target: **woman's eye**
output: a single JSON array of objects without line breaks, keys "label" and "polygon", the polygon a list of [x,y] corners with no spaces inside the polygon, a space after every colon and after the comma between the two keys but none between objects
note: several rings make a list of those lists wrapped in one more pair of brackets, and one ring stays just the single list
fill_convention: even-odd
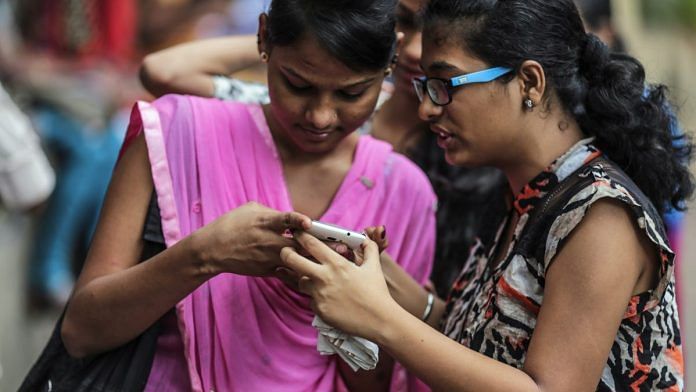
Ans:
[{"label": "woman's eye", "polygon": [[340,90],[339,93],[340,96],[347,99],[357,99],[361,97],[364,94],[365,90],[363,90],[355,92],[356,91],[350,91]]},{"label": "woman's eye", "polygon": [[294,91],[299,92],[305,92],[311,89],[311,86],[307,85],[300,84],[296,84],[292,82],[288,79],[284,78],[285,83],[288,88]]}]

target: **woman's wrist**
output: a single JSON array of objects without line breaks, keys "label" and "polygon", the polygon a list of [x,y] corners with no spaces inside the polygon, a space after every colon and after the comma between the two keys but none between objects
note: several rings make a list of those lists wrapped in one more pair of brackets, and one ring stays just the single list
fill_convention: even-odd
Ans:
[{"label": "woman's wrist", "polygon": [[380,313],[380,317],[379,322],[370,325],[376,326],[375,332],[374,330],[371,336],[367,336],[368,339],[373,341],[381,347],[387,348],[392,346],[392,344],[398,344],[401,329],[404,321],[414,317],[410,312],[399,305],[396,301],[392,300],[391,306],[386,306]]},{"label": "woman's wrist", "polygon": [[198,230],[187,237],[182,243],[182,245],[187,247],[187,253],[191,255],[190,259],[195,269],[195,274],[203,278],[208,279],[222,272],[223,272],[219,266],[220,265],[215,258],[213,253],[210,251],[211,247],[204,245],[207,243],[204,239],[205,234]]},{"label": "woman's wrist", "polygon": [[434,305],[434,301],[435,297],[433,293],[428,291],[427,295],[426,304],[422,317],[421,315],[421,320],[427,323],[432,313],[432,312]]}]

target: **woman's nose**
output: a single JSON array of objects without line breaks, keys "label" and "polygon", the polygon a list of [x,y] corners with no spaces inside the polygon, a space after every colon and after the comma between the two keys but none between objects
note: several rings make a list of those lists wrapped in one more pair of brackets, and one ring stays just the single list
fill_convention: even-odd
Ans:
[{"label": "woman's nose", "polygon": [[324,100],[320,100],[314,104],[310,104],[305,113],[305,118],[314,129],[318,130],[323,130],[332,127],[336,122],[338,118],[336,108],[331,103]]},{"label": "woman's nose", "polygon": [[422,31],[415,31],[408,36],[401,51],[404,61],[409,68],[417,68],[421,58],[422,50]]},{"label": "woman's nose", "polygon": [[443,107],[438,105],[435,105],[431,99],[426,91],[424,91],[422,100],[420,102],[418,109],[418,114],[421,120],[426,121],[432,121],[438,117],[442,115]]}]

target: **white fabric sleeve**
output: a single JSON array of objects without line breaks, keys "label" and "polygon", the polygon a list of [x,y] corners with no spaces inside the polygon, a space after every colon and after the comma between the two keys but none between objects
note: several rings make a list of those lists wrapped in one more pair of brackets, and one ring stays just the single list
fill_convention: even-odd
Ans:
[{"label": "white fabric sleeve", "polygon": [[55,174],[40,146],[40,142],[28,119],[19,109],[0,84],[0,198],[6,207],[10,209],[19,210],[30,208],[44,201],[51,193],[55,184]]},{"label": "white fabric sleeve", "polygon": [[267,86],[257,83],[246,82],[226,76],[219,76],[213,76],[214,93],[214,97],[223,100],[231,100],[246,103],[256,103],[267,104],[270,100]]}]

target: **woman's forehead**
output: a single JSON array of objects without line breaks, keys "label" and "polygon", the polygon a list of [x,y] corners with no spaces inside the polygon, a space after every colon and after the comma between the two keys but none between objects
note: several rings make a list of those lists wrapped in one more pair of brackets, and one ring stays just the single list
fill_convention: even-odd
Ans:
[{"label": "woman's forehead", "polygon": [[423,46],[421,62],[421,66],[425,72],[456,72],[469,73],[487,66],[486,62],[476,57],[457,40],[453,39],[442,39],[435,37],[427,37],[424,35],[423,41]]},{"label": "woman's forehead", "polygon": [[427,3],[427,1],[423,0],[400,0],[399,2],[399,6],[404,9],[415,14],[419,12]]},{"label": "woman's forehead", "polygon": [[339,87],[344,87],[364,82],[379,75],[381,71],[368,71],[358,72],[348,67],[322,47],[316,39],[310,35],[305,35],[292,44],[274,48],[272,55],[279,66],[284,72],[303,79],[307,82],[317,85],[323,85]]}]

